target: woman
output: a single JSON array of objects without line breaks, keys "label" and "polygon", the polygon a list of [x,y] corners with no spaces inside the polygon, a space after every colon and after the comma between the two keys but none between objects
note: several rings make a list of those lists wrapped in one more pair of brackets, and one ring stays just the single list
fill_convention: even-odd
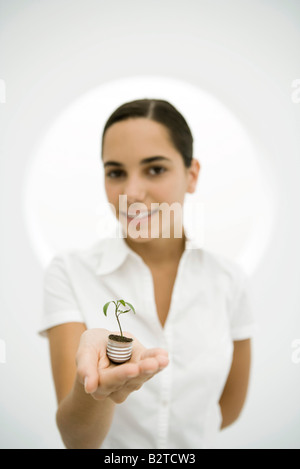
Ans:
[{"label": "woman", "polygon": [[[122,236],[102,240],[86,250],[68,251],[57,254],[45,272],[45,311],[41,332],[49,337],[53,375],[58,401],[57,424],[66,448],[204,448],[213,446],[218,430],[232,424],[239,417],[247,392],[250,366],[250,341],[253,325],[245,288],[245,275],[236,264],[200,248],[186,236],[178,208],[183,206],[186,193],[195,192],[200,169],[199,163],[193,156],[193,138],[184,117],[169,103],[163,100],[143,99],[124,104],[111,115],[104,128],[102,138],[102,157],[107,198],[120,223]],[[106,355],[107,335],[117,327],[112,314],[105,318],[101,311],[104,303],[122,298],[133,304],[137,315],[128,314],[122,318],[135,342],[131,361],[121,365],[112,365]],[[161,207],[176,207],[164,218]]]}]

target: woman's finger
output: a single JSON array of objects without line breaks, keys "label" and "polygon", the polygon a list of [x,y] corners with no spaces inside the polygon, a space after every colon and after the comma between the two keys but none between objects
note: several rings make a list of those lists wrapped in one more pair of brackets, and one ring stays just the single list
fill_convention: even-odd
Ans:
[{"label": "woman's finger", "polygon": [[141,361],[145,360],[149,358],[153,358],[157,361],[158,365],[158,368],[161,369],[165,368],[168,364],[169,362],[168,353],[165,349],[159,348],[153,348],[151,349],[146,349],[141,355]]},{"label": "woman's finger", "polygon": [[139,368],[138,364],[132,363],[125,363],[120,365],[113,367],[106,368],[102,370],[99,370],[99,384],[100,388],[109,390],[110,389],[114,389],[123,385],[130,379],[136,378],[139,374]]},{"label": "woman's finger", "polygon": [[79,380],[84,386],[86,392],[91,393],[95,392],[98,386],[99,379],[98,378],[98,355],[93,347],[84,346],[78,350],[76,357],[77,367],[77,376]]},{"label": "woman's finger", "polygon": [[165,349],[161,348],[152,348],[148,349],[145,349],[141,355],[141,359],[147,358],[150,357],[154,357],[163,356],[168,357],[168,353]]}]

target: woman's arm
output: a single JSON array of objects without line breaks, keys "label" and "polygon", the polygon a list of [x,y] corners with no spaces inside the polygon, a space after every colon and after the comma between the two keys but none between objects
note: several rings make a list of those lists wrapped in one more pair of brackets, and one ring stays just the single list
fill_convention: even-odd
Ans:
[{"label": "woman's arm", "polygon": [[168,364],[167,353],[161,349],[146,349],[135,338],[131,361],[121,365],[112,365],[106,355],[106,344],[109,331],[102,329],[87,330],[83,324],[77,323],[69,323],[52,328],[48,331],[52,368],[58,403],[58,408],[56,416],[57,424],[66,448],[99,448],[108,433],[114,413],[115,405],[124,402],[129,394],[138,389],[149,379]]},{"label": "woman's arm", "polygon": [[102,401],[96,401],[91,395],[86,393],[83,385],[79,381],[77,375],[76,361],[75,359],[79,345],[81,336],[86,329],[85,325],[80,323],[68,323],[51,328],[48,332],[53,377],[57,396],[58,406],[56,417],[57,425],[62,437],[65,446],[70,449],[78,447],[83,448],[95,448],[99,446],[105,437],[109,429],[113,416],[115,404],[110,398]]},{"label": "woman's arm", "polygon": [[222,429],[232,424],[239,416],[244,405],[248,389],[251,360],[251,339],[245,339],[247,340],[234,341],[234,345],[233,358],[230,372],[219,403],[221,408],[222,418]]}]

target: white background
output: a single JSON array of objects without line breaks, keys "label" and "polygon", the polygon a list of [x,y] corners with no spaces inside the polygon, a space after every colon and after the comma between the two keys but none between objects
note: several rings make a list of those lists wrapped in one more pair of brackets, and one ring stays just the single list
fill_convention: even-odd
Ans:
[{"label": "white background", "polygon": [[[202,193],[208,208],[216,208],[216,219],[210,219],[208,245],[241,262],[250,273],[252,298],[258,329],[255,339],[251,386],[246,406],[239,421],[220,435],[218,446],[228,448],[300,448],[300,364],[292,360],[293,346],[300,337],[300,251],[298,245],[300,234],[299,213],[300,103],[292,101],[292,82],[300,77],[300,3],[296,0],[224,1],[136,1],[54,0],[41,2],[34,0],[0,0],[0,89],[1,149],[0,168],[0,310],[0,448],[54,448],[62,446],[55,424],[55,399],[46,340],[36,335],[42,308],[42,277],[47,248],[55,249],[66,243],[57,222],[51,225],[51,218],[45,218],[41,228],[37,202],[38,180],[51,182],[59,169],[58,151],[52,170],[45,171],[50,144],[62,143],[52,135],[62,121],[70,126],[70,109],[74,109],[74,141],[83,145],[88,133],[77,136],[79,100],[91,91],[101,96],[100,84],[108,85],[132,77],[158,77],[194,87],[216,99],[221,109],[225,109],[241,128],[239,148],[233,139],[221,139],[212,152],[212,160],[200,152],[211,147],[201,144],[201,132],[196,138],[200,161],[204,161]],[[238,150],[249,151],[240,157],[251,169],[248,183],[254,203],[246,205],[247,214],[256,226],[257,196],[261,197],[266,219],[261,221],[259,233],[249,229],[252,244],[247,252],[247,237],[241,227],[248,226],[241,214],[237,222],[239,249],[235,252],[230,242],[218,237],[219,230],[230,231],[232,219],[220,217],[214,191],[208,192],[220,178],[218,163],[222,149],[229,165],[223,177],[236,180],[246,172],[237,164]],[[72,191],[77,178],[67,176],[72,134],[66,134],[61,170],[65,178],[65,192]],[[40,184],[40,208],[48,200],[44,184]],[[99,128],[99,141],[103,116],[102,108],[92,125]],[[91,191],[83,200],[82,210],[95,193]],[[95,158],[91,166],[87,165],[86,176],[94,171]],[[228,180],[222,189],[230,201]],[[189,106],[177,98],[183,109],[188,111]],[[188,116],[194,126],[195,113]],[[99,142],[88,147],[90,154]],[[44,172],[38,173],[40,161]],[[125,99],[131,93],[123,91]],[[205,161],[209,170],[205,172]]]}]

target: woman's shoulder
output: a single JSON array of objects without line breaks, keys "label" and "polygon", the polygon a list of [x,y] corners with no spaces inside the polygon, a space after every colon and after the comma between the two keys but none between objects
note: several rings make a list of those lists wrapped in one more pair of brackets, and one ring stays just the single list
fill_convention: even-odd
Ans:
[{"label": "woman's shoulder", "polygon": [[94,256],[98,253],[104,251],[105,247],[105,238],[103,240],[91,243],[84,247],[80,246],[76,247],[62,247],[52,251],[51,255],[49,255],[47,260],[46,265],[47,266],[54,262],[65,261],[69,259],[78,257],[83,258],[89,258]]},{"label": "woman's shoulder", "polygon": [[115,261],[119,261],[125,253],[123,249],[123,243],[114,238],[103,238],[93,242],[85,247],[65,248],[56,251],[49,260],[46,266],[46,271],[57,268],[62,268],[69,271],[84,267],[88,268],[95,273],[99,273],[112,268],[116,263]]},{"label": "woman's shoulder", "polygon": [[230,258],[223,254],[219,253],[206,249],[201,249],[202,262],[206,270],[207,271],[211,272],[212,276],[218,274],[226,277],[235,282],[243,282],[248,276],[243,266],[236,260]]}]

